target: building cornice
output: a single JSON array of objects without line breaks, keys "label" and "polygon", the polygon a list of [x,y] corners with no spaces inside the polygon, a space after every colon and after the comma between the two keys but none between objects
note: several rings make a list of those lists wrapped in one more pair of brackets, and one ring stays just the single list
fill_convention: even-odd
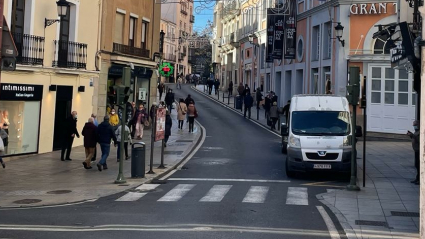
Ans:
[{"label": "building cornice", "polygon": [[390,55],[388,54],[360,54],[358,55],[349,55],[348,57],[350,61],[355,62],[381,62],[390,63]]}]

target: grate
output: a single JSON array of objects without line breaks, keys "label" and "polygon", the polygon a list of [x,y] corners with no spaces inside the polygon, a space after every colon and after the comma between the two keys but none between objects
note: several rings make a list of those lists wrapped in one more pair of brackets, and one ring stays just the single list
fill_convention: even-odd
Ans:
[{"label": "grate", "polygon": [[387,227],[389,227],[387,222],[381,221],[376,221],[360,220],[356,220],[355,223],[356,225],[367,226],[381,226],[389,228]]},{"label": "grate", "polygon": [[177,140],[174,142],[193,142],[193,140]]},{"label": "grate", "polygon": [[21,199],[23,200],[18,200],[13,202],[13,203],[18,204],[29,204],[41,202],[43,200],[37,199]]},{"label": "grate", "polygon": [[421,215],[417,212],[409,212],[395,211],[391,211],[391,215],[394,216],[410,217],[418,217]]},{"label": "grate", "polygon": [[184,152],[182,151],[165,151],[164,154],[167,155],[180,155]]},{"label": "grate", "polygon": [[50,191],[46,193],[48,194],[65,194],[73,192],[70,190],[54,190],[56,191]]}]

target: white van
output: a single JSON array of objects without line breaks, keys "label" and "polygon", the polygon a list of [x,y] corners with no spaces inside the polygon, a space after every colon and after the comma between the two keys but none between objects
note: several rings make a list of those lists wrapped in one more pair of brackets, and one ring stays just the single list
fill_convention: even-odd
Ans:
[{"label": "white van", "polygon": [[314,171],[334,171],[349,174],[351,169],[351,160],[352,142],[357,141],[352,137],[351,126],[351,117],[349,105],[346,97],[335,96],[331,95],[296,95],[291,98],[288,124],[282,124],[281,130],[282,138],[282,152],[286,153],[286,172],[289,177],[293,176],[295,172],[299,171],[303,172]]}]

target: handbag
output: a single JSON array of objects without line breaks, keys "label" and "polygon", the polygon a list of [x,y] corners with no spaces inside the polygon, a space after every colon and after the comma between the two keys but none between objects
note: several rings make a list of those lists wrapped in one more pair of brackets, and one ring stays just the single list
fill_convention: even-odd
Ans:
[{"label": "handbag", "polygon": [[5,148],[4,147],[3,139],[0,137],[0,152],[4,151]]}]

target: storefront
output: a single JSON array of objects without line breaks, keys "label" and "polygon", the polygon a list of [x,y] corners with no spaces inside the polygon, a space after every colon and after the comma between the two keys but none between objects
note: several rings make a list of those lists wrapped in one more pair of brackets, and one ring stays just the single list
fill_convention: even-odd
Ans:
[{"label": "storefront", "polygon": [[12,84],[6,83],[1,84],[0,105],[0,121],[4,128],[8,133],[9,137],[5,140],[5,156],[9,156],[16,155],[34,153],[38,153],[40,121],[41,103],[43,96],[43,85]]}]

